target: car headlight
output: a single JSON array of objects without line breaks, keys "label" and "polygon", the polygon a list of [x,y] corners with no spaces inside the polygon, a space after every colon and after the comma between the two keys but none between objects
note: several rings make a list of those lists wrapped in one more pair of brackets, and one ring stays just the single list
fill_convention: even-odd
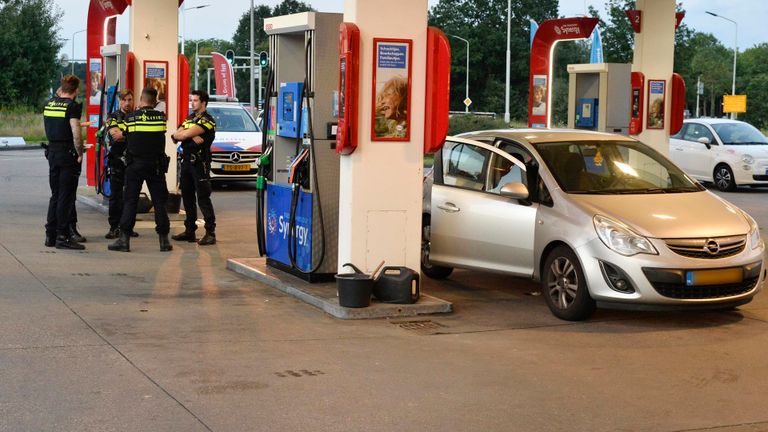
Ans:
[{"label": "car headlight", "polygon": [[595,215],[593,219],[594,226],[599,238],[610,249],[624,256],[630,256],[642,253],[656,255],[659,253],[647,238],[636,233],[624,224],[613,219],[600,215]]},{"label": "car headlight", "polygon": [[754,163],[755,161],[754,157],[753,156],[748,154],[744,154],[741,158],[742,162],[743,162],[750,165]]},{"label": "car headlight", "polygon": [[749,215],[745,212],[741,211],[747,220],[749,224],[750,230],[748,235],[751,248],[753,250],[763,246],[762,238],[761,237],[759,228],[755,220]]}]

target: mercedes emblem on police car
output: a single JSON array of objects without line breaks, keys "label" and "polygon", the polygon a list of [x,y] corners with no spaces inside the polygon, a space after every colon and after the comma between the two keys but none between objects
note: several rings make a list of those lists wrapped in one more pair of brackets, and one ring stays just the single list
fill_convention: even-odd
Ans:
[{"label": "mercedes emblem on police car", "polygon": [[233,152],[230,156],[230,160],[233,162],[238,163],[239,161],[240,163],[241,157],[240,153],[236,152]]}]

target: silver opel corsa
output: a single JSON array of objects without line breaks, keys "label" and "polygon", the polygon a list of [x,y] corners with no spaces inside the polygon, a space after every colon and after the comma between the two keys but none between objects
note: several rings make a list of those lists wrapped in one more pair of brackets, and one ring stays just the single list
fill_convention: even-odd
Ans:
[{"label": "silver opel corsa", "polygon": [[485,270],[533,278],[541,282],[543,296],[553,314],[566,321],[587,319],[599,303],[650,305],[657,307],[730,308],[750,302],[766,278],[764,246],[755,220],[737,207],[710,193],[654,149],[626,136],[585,131],[524,129],[474,132],[448,138],[442,150],[436,154],[432,173],[426,178],[422,238],[422,272],[432,278],[447,278],[454,267]]}]

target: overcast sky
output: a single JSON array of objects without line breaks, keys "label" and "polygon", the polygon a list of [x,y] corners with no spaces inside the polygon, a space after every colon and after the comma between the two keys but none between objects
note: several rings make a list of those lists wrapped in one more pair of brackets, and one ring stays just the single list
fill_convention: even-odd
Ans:
[{"label": "overcast sky", "polygon": [[[738,45],[740,51],[760,43],[768,42],[768,33],[764,28],[768,14],[768,0],[689,0],[682,3],[687,12],[684,22],[695,30],[714,34],[728,48],[733,48],[735,26],[725,20],[708,15],[704,11],[711,11],[729,18],[738,23]],[[208,4],[213,6],[198,10],[191,10],[186,13],[186,30],[185,37],[189,39],[212,38],[231,39],[240,17],[249,8],[250,0],[186,0],[184,6],[190,7]],[[66,39],[62,51],[72,57],[72,41],[73,33],[85,28],[89,0],[53,0],[64,12],[59,31],[60,38]],[[582,0],[560,0],[560,15],[567,16],[584,15],[589,4],[601,7],[605,3]],[[343,12],[344,0],[303,0],[317,10],[323,12]],[[128,12],[118,19],[118,43],[128,43]],[[74,42],[74,57],[81,60],[85,55],[85,32],[76,34]],[[273,6],[281,0],[254,0],[255,5],[266,4]],[[429,0],[429,6],[436,4],[438,0]]]}]

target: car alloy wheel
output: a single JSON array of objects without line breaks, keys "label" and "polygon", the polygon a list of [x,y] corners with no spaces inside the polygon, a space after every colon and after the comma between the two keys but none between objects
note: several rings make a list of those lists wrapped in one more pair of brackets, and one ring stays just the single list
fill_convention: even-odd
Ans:
[{"label": "car alloy wheel", "polygon": [[424,215],[422,219],[421,257],[421,271],[427,276],[434,279],[443,279],[449,276],[452,272],[454,268],[435,265],[430,262],[429,258],[431,243],[431,219],[429,215]]},{"label": "car alloy wheel", "polygon": [[567,246],[558,246],[548,256],[544,265],[542,279],[542,288],[546,302],[552,313],[561,319],[573,321],[583,320],[589,317],[594,311],[596,306],[594,301],[589,294],[581,266],[575,254]]},{"label": "car alloy wheel", "polygon": [[716,186],[720,191],[729,192],[736,190],[736,185],[733,173],[729,166],[722,164],[715,167],[714,177],[714,181]]}]

